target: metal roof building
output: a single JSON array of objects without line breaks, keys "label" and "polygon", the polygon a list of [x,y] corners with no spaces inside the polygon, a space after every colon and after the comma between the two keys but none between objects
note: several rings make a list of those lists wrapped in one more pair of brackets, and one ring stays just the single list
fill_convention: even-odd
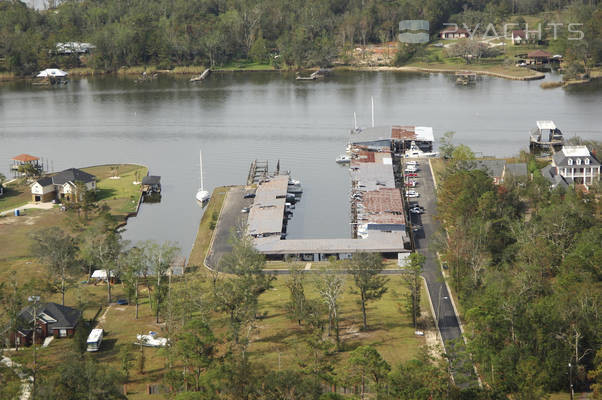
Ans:
[{"label": "metal roof building", "polygon": [[282,232],[287,190],[289,179],[289,175],[278,175],[258,184],[253,205],[249,211],[248,224],[248,232],[251,236],[258,237],[276,235],[280,236]]}]

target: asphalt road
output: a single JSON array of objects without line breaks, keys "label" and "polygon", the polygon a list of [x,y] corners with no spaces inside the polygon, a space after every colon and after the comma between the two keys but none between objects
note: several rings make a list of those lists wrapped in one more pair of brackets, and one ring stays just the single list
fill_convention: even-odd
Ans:
[{"label": "asphalt road", "polygon": [[437,260],[437,256],[433,244],[433,239],[441,226],[434,217],[436,213],[436,196],[434,182],[428,160],[419,160],[418,185],[413,189],[420,194],[419,198],[410,199],[411,203],[415,203],[425,208],[424,214],[411,214],[412,224],[422,225],[422,229],[414,233],[415,249],[426,257],[423,274],[427,284],[436,319],[445,347],[446,352],[453,357],[452,341],[457,342],[462,336],[459,322],[454,310],[447,287],[444,282],[442,273]]},{"label": "asphalt road", "polygon": [[216,225],[212,246],[206,261],[207,265],[213,269],[218,268],[220,260],[223,254],[231,252],[232,248],[230,241],[231,236],[234,229],[245,226],[248,217],[248,213],[241,213],[242,209],[251,205],[254,199],[243,199],[244,191],[244,186],[237,186],[231,188],[227,193],[220,216]]}]

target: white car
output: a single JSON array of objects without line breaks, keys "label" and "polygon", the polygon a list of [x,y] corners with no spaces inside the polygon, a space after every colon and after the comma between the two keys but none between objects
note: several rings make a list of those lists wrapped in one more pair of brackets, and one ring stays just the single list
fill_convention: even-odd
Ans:
[{"label": "white car", "polygon": [[417,161],[406,161],[406,165],[411,166],[409,165],[417,166],[419,165]]},{"label": "white car", "polygon": [[420,196],[417,192],[413,190],[410,190],[406,192],[406,196],[412,198],[416,198]]}]

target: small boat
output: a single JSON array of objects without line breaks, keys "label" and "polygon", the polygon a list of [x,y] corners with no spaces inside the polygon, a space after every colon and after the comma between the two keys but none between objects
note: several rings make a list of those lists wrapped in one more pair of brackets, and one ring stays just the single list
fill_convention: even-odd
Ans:
[{"label": "small boat", "polygon": [[351,159],[351,158],[349,155],[345,154],[340,154],[336,159],[336,163],[341,164],[345,164],[350,163]]},{"label": "small boat", "polygon": [[410,147],[404,154],[404,158],[421,158],[432,157],[436,157],[440,154],[437,152],[425,152],[423,151],[416,145],[414,141],[412,141]]},{"label": "small boat", "polygon": [[202,151],[200,151],[200,187],[196,194],[196,200],[203,204],[207,201],[209,200],[210,196],[209,192],[205,190],[204,191],[203,178],[202,155]]},{"label": "small boat", "polygon": [[287,190],[288,190],[289,193],[295,194],[299,194],[303,192],[301,185],[289,185]]},{"label": "small boat", "polygon": [[289,178],[288,186],[302,185],[300,184],[302,183],[298,180],[294,180],[296,179]]}]

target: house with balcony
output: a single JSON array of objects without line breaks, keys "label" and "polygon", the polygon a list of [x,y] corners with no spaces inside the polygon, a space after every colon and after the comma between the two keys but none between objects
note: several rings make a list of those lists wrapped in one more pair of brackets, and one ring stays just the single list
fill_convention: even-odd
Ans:
[{"label": "house with balcony", "polygon": [[46,176],[41,178],[31,185],[31,189],[32,197],[32,201],[37,202],[46,202],[54,200],[61,201],[64,199],[70,200],[79,199],[82,194],[77,193],[82,184],[84,185],[87,191],[96,189],[96,177],[78,169],[71,168],[50,176]]},{"label": "house with balcony", "polygon": [[599,160],[588,150],[587,146],[563,146],[561,150],[555,153],[552,158],[551,168],[554,168],[554,175],[559,175],[570,184],[583,184],[588,185],[600,180],[601,164]]}]

